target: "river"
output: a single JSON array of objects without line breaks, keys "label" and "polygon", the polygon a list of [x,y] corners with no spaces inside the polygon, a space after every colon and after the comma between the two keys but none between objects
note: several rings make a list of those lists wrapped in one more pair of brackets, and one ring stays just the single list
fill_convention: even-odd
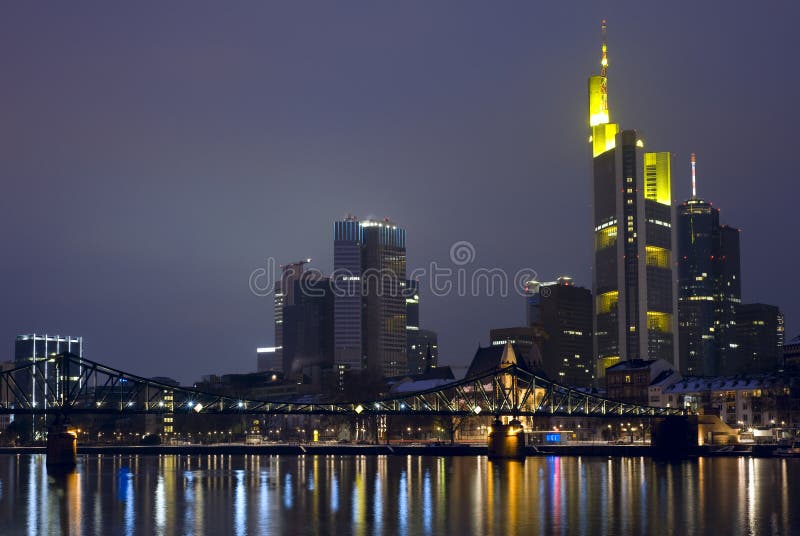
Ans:
[{"label": "river", "polygon": [[532,457],[522,462],[492,462],[483,457],[389,456],[333,456],[129,455],[81,456],[76,470],[65,474],[48,474],[43,455],[0,455],[0,534],[357,534],[464,534],[789,534],[800,529],[800,460],[744,458],[705,458],[668,463],[641,457]]}]

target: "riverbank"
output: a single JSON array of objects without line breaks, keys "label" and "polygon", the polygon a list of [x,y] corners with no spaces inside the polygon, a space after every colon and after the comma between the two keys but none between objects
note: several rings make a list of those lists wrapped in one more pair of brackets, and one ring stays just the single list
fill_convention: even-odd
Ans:
[{"label": "riverbank", "polygon": [[[78,455],[278,455],[363,455],[468,456],[486,456],[487,446],[462,444],[446,445],[368,445],[336,444],[278,444],[256,445],[234,444],[213,444],[209,445],[78,445]],[[597,456],[628,457],[651,456],[650,445],[622,445],[580,444],[576,445],[551,445],[525,448],[528,456],[554,455],[559,456]],[[723,449],[719,447],[701,446],[696,449],[695,455],[709,457],[736,456],[774,457],[775,445],[738,445]],[[0,447],[0,454],[45,454],[45,446],[28,447]]]}]

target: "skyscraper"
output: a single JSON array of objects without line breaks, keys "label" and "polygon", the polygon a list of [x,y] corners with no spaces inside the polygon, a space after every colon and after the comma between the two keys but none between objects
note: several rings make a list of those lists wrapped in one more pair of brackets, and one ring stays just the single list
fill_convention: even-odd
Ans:
[{"label": "skyscraper", "polygon": [[311,258],[298,261],[280,266],[281,270],[281,280],[275,283],[274,300],[274,322],[275,360],[279,363],[283,363],[284,309],[287,306],[294,305],[295,301],[294,297],[295,283],[301,278],[303,274],[304,265],[311,262]]},{"label": "skyscraper", "polygon": [[[15,342],[15,363],[18,368],[34,364],[36,368],[35,373],[29,368],[23,368],[14,374],[14,379],[21,391],[18,395],[27,397],[30,404],[34,407],[46,408],[53,398],[60,399],[64,394],[62,388],[70,389],[75,383],[81,381],[81,368],[70,370],[69,377],[64,377],[65,371],[57,369],[57,363],[52,358],[63,353],[70,353],[83,358],[83,344],[82,337],[77,337],[54,335],[26,334],[17,336]],[[36,438],[45,431],[45,418],[20,416],[20,420],[30,424],[31,437]],[[66,379],[66,385],[61,384],[60,379]]]},{"label": "skyscraper", "polygon": [[587,387],[591,385],[595,375],[596,366],[593,361],[592,312],[592,295],[588,289],[574,285],[571,277],[561,276],[556,281],[543,283],[531,281],[526,284],[526,312],[529,326],[540,326],[546,335],[542,343],[541,354],[542,368],[551,379],[565,385]]},{"label": "skyscraper", "polygon": [[337,366],[358,370],[366,370],[376,376],[391,376],[407,373],[406,344],[406,264],[405,231],[386,219],[382,221],[361,220],[349,215],[345,220],[334,223],[334,318],[335,362]]},{"label": "skyscraper", "polygon": [[662,358],[677,364],[677,297],[673,266],[673,211],[671,199],[670,154],[666,152],[643,152],[644,143],[635,130],[620,131],[618,125],[610,122],[607,87],[607,48],[605,40],[605,21],[603,21],[601,74],[589,77],[589,120],[593,160],[593,191],[594,255],[593,292],[595,299],[593,326],[598,375],[602,377],[606,368],[621,360]]},{"label": "skyscraper", "polygon": [[419,283],[414,280],[407,280],[405,289],[406,317],[406,354],[409,374],[423,374],[430,368],[438,366],[438,334],[434,331],[420,328],[420,308]]},{"label": "skyscraper", "polygon": [[283,371],[286,378],[298,379],[305,375],[312,378],[321,376],[322,369],[329,369],[333,366],[334,354],[333,346],[334,336],[334,298],[329,277],[314,277],[314,272],[308,272],[294,283],[293,304],[284,306],[283,363]]},{"label": "skyscraper", "polygon": [[737,369],[737,353],[735,313],[737,304],[741,303],[741,286],[739,248],[739,230],[719,224],[719,210],[696,195],[696,159],[694,153],[691,160],[692,176],[692,196],[678,207],[677,235],[678,251],[680,369],[682,374],[688,375],[711,376],[731,373]]}]

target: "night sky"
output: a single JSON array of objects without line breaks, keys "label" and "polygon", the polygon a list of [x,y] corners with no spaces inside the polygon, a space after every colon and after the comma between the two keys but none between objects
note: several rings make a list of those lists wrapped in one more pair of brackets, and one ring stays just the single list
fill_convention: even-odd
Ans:
[{"label": "night sky", "polygon": [[[743,301],[778,304],[785,314],[788,338],[800,333],[800,297],[796,280],[800,251],[797,226],[800,10],[794,3],[667,2],[597,3],[521,2],[193,2],[6,3],[0,9],[0,231],[3,253],[0,269],[0,339],[5,358],[12,359],[15,334],[36,332],[84,336],[86,357],[139,374],[172,376],[189,383],[204,374],[255,371],[255,347],[273,344],[272,300],[250,293],[248,277],[271,256],[283,263],[310,256],[320,270],[332,270],[332,221],[347,214],[390,218],[407,229],[409,268],[449,263],[451,243],[469,240],[478,253],[470,268],[535,269],[542,281],[567,273],[582,285],[591,287],[590,154],[587,140],[587,76],[599,70],[599,20],[608,18],[610,108],[613,120],[642,132],[648,150],[673,151],[673,191],[680,200],[690,196],[689,152],[698,154],[698,193],[722,209],[722,222],[742,228]],[[422,288],[422,326],[439,331],[442,364],[466,365],[478,343],[488,344],[488,328],[524,324],[523,300],[519,296],[435,297]]]}]

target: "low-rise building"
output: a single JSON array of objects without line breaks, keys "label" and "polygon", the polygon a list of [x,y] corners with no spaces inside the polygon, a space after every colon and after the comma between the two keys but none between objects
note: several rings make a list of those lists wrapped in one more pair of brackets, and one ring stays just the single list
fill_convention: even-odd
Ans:
[{"label": "low-rise building", "polygon": [[773,374],[765,375],[706,378],[692,377],[683,378],[663,390],[660,402],[654,405],[685,408],[698,413],[718,415],[728,425],[741,428],[777,426],[789,427],[797,424],[797,413],[794,408],[797,395],[792,388],[792,378]]},{"label": "low-rise building", "polygon": [[[656,380],[662,381],[666,378],[671,377],[669,373],[676,374],[668,361],[661,359],[652,360],[634,359],[620,362],[610,367],[605,370],[606,395],[609,399],[633,404],[650,405],[650,386]],[[664,373],[668,374],[662,377]]]}]

